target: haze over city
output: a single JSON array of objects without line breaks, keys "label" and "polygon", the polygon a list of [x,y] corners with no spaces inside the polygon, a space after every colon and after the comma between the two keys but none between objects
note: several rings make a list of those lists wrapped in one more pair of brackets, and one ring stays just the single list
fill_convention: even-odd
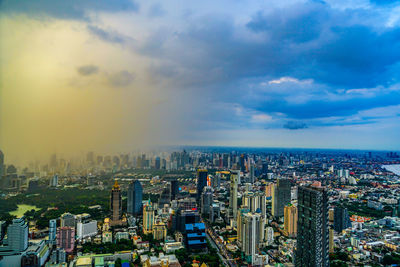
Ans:
[{"label": "haze over city", "polygon": [[23,162],[34,159],[48,159],[52,153],[62,153],[69,156],[90,151],[109,153],[126,152],[134,149],[162,145],[196,145],[365,149],[374,150],[399,150],[400,115],[399,58],[399,5],[388,1],[217,1],[186,2],[178,1],[117,1],[2,1],[0,21],[1,29],[0,47],[1,91],[0,146],[7,155],[6,161]]}]

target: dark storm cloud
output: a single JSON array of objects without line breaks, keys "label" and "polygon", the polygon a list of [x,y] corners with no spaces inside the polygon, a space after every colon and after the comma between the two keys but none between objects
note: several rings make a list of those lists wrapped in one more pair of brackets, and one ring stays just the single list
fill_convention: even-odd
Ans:
[{"label": "dark storm cloud", "polygon": [[132,73],[125,70],[113,74],[109,76],[109,81],[113,87],[125,87],[129,85],[134,81],[135,75]]},{"label": "dark storm cloud", "polygon": [[[362,110],[400,104],[400,91],[386,89],[399,82],[400,72],[400,29],[396,27],[385,27],[381,17],[371,9],[349,9],[339,10],[319,2],[302,3],[271,11],[262,10],[255,13],[245,25],[245,29],[258,38],[238,38],[237,33],[239,29],[231,18],[218,18],[214,16],[201,17],[188,21],[185,29],[178,31],[161,30],[152,33],[143,46],[137,49],[141,53],[159,60],[158,64],[150,69],[155,77],[174,80],[177,86],[197,88],[203,92],[210,90],[217,101],[235,101],[247,108],[268,114],[274,113],[283,113],[290,119],[296,120],[333,117],[331,116],[352,116]],[[299,80],[308,79],[315,81],[309,87],[313,88],[312,92],[296,83],[289,85],[294,89],[289,93],[283,92],[279,94],[266,88],[250,90],[245,84],[245,80],[262,77],[266,81],[288,76]],[[338,93],[339,90],[345,90],[363,87],[366,94]],[[288,101],[287,98],[297,99],[305,97],[305,101]],[[377,86],[383,89],[376,91]]]},{"label": "dark storm cloud", "polygon": [[48,0],[37,0],[33,1],[29,0],[2,0],[0,3],[0,11],[10,14],[15,13],[15,14],[22,13],[28,14],[28,15],[39,18],[44,15],[57,18],[68,19],[86,19],[85,11],[103,11],[112,12],[125,10],[138,11],[138,5],[134,2],[130,0],[119,0],[115,1],[101,0],[83,0],[85,1],[77,0],[60,1]]},{"label": "dark storm cloud", "polygon": [[98,38],[104,41],[114,43],[124,43],[126,40],[126,38],[120,34],[113,32],[107,31],[96,26],[90,25],[88,25],[87,28],[89,32]]},{"label": "dark storm cloud", "polygon": [[307,124],[303,122],[295,121],[290,121],[286,122],[283,126],[285,128],[291,130],[295,130],[307,128]]},{"label": "dark storm cloud", "polygon": [[77,72],[81,75],[83,76],[87,76],[98,73],[99,69],[97,66],[93,65],[85,65],[77,68]]}]

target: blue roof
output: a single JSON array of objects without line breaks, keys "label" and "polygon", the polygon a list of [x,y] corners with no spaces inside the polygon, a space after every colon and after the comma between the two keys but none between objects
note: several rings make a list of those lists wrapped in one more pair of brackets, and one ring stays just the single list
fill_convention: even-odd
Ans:
[{"label": "blue roof", "polygon": [[199,233],[201,234],[195,233],[190,233],[186,235],[188,236],[186,237],[190,238],[205,237],[205,233]]},{"label": "blue roof", "polygon": [[186,224],[185,227],[186,230],[194,230],[194,228],[196,228],[200,230],[205,230],[205,224],[203,223],[195,223],[193,224]]},{"label": "blue roof", "polygon": [[189,240],[188,243],[188,245],[192,245],[203,244],[207,243],[205,241],[197,240]]}]

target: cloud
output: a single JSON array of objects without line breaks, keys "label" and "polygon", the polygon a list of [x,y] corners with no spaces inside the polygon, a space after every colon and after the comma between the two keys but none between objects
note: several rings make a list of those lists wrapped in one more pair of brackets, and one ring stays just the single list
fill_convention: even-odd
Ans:
[{"label": "cloud", "polygon": [[35,18],[42,18],[46,16],[63,19],[68,19],[87,20],[88,18],[87,13],[91,11],[117,12],[118,11],[137,11],[139,8],[138,4],[131,0],[118,0],[114,1],[102,0],[87,0],[83,1],[77,0],[60,1],[46,0],[39,0],[35,1],[27,0],[20,0],[16,1],[12,0],[2,0],[0,3],[0,9],[2,13],[12,14],[14,13],[19,14],[21,13],[26,14]]},{"label": "cloud", "polygon": [[109,80],[110,84],[114,87],[125,87],[129,85],[134,81],[135,75],[132,73],[128,71],[124,70],[113,74],[109,76]]},{"label": "cloud", "polygon": [[[290,83],[302,83],[309,84],[313,82],[313,80],[312,79],[300,80],[295,78],[289,77],[281,77],[281,78],[273,80],[268,81],[268,84],[273,84]],[[262,85],[267,85],[264,83],[262,83]]]},{"label": "cloud", "polygon": [[104,41],[114,43],[124,43],[126,40],[126,38],[120,34],[114,31],[107,31],[103,29],[93,25],[88,25],[87,28],[90,33],[94,35],[98,38]]},{"label": "cloud", "polygon": [[154,4],[149,8],[148,12],[148,16],[151,17],[161,17],[165,15],[166,13],[165,9],[163,8],[161,4]]},{"label": "cloud", "polygon": [[264,114],[254,114],[256,115],[252,115],[251,119],[253,122],[260,123],[264,123],[268,122],[272,120],[272,117],[270,115]]},{"label": "cloud", "polygon": [[295,130],[308,128],[307,124],[303,122],[299,121],[290,121],[286,122],[283,126],[285,128],[291,130]]},{"label": "cloud", "polygon": [[92,75],[98,73],[99,69],[97,66],[93,65],[85,65],[77,68],[77,72],[81,75],[83,76],[87,76]]}]

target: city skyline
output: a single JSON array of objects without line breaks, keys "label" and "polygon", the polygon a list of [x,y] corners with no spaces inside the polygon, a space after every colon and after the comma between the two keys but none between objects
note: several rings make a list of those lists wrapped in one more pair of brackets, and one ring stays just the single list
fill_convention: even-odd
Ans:
[{"label": "city skyline", "polygon": [[192,3],[118,0],[111,4],[105,1],[68,2],[30,1],[1,1],[1,22],[0,147],[10,162],[46,159],[54,152],[74,155],[83,151],[98,151],[102,153],[113,153],[161,145],[180,145],[323,148],[400,151],[400,144],[398,140],[400,107],[398,33],[400,24],[397,13],[400,4],[376,1],[249,1]]}]

